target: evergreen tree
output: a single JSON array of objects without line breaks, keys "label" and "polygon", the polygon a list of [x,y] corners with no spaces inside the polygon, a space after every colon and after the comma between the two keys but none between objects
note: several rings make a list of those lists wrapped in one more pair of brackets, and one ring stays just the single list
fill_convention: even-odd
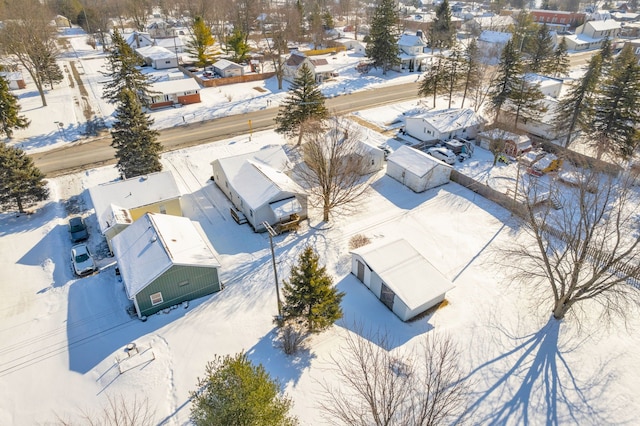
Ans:
[{"label": "evergreen tree", "polygon": [[419,85],[418,96],[425,96],[433,95],[433,105],[435,109],[437,95],[439,91],[445,87],[447,80],[447,76],[446,61],[440,53],[435,59],[435,63],[432,61],[428,71],[424,75]]},{"label": "evergreen tree", "polygon": [[191,413],[191,418],[196,426],[294,426],[298,424],[297,418],[289,414],[292,404],[291,399],[281,395],[282,391],[281,387],[269,374],[261,364],[256,366],[247,357],[245,353],[239,353],[233,356],[227,355],[223,357],[218,356],[206,365],[204,377],[197,380],[197,390],[191,393],[192,402]]},{"label": "evergreen tree", "polygon": [[448,97],[449,101],[448,108],[451,108],[453,93],[457,91],[460,87],[460,82],[464,75],[465,69],[465,63],[464,53],[458,44],[452,50],[449,56],[446,58],[445,69],[446,82],[448,91]]},{"label": "evergreen tree", "polygon": [[436,14],[435,19],[432,24],[429,31],[430,39],[429,44],[432,49],[446,49],[451,47],[454,43],[456,30],[451,21],[451,12],[448,0],[443,0],[437,7],[435,12]]},{"label": "evergreen tree", "polygon": [[11,93],[7,82],[4,77],[0,77],[0,135],[4,134],[6,137],[11,138],[13,134],[13,130],[27,128],[30,123],[27,118],[18,114],[21,108],[18,102],[18,98]]},{"label": "evergreen tree", "polygon": [[565,148],[570,146],[572,134],[577,127],[583,130],[587,130],[593,121],[594,103],[598,83],[600,79],[602,71],[602,59],[600,55],[594,55],[589,62],[587,70],[583,77],[577,82],[559,102],[555,114],[555,124],[557,129],[562,132],[566,132],[566,137]]},{"label": "evergreen tree", "polygon": [[509,94],[507,102],[505,104],[505,110],[509,112],[514,118],[513,124],[516,129],[518,122],[522,119],[526,120],[539,118],[539,115],[547,111],[547,109],[543,102],[544,96],[540,90],[539,85],[530,81],[526,75],[520,75]]},{"label": "evergreen tree", "polygon": [[284,320],[301,318],[305,321],[309,332],[319,332],[329,327],[343,315],[340,306],[344,293],[338,291],[332,286],[333,282],[331,276],[327,274],[325,266],[320,267],[318,263],[319,257],[311,247],[307,246],[300,255],[297,264],[292,266],[289,279],[284,281],[283,291],[285,300],[283,308]]},{"label": "evergreen tree", "polygon": [[556,48],[553,53],[553,56],[550,62],[548,72],[555,77],[566,76],[569,70],[570,62],[567,51],[567,46],[566,41],[563,37],[558,44]]},{"label": "evergreen tree", "polygon": [[246,60],[250,51],[250,46],[246,43],[247,35],[238,28],[234,28],[233,32],[227,39],[226,43],[228,48],[228,52],[231,51],[233,52],[232,61],[237,62],[242,62]]},{"label": "evergreen tree", "polygon": [[23,150],[0,143],[0,204],[4,210],[17,208],[20,213],[24,213],[26,208],[40,201],[46,200],[49,194],[44,176],[34,164],[32,159],[26,155]]},{"label": "evergreen tree", "polygon": [[298,75],[294,80],[290,88],[288,97],[284,100],[275,120],[276,122],[276,132],[286,134],[289,138],[298,133],[298,145],[300,144],[302,136],[301,126],[307,121],[311,119],[320,120],[328,117],[328,111],[325,105],[325,99],[314,79],[313,74],[307,65],[303,64]]},{"label": "evergreen tree", "polygon": [[212,35],[211,30],[206,24],[204,20],[201,16],[196,16],[191,27],[191,39],[187,41],[187,47],[186,52],[192,57],[196,58],[196,66],[203,66],[210,65],[213,61],[214,56],[211,51],[211,49],[215,41]]},{"label": "evergreen tree", "polygon": [[116,149],[117,167],[126,179],[155,172],[161,171],[162,167],[159,158],[163,146],[157,140],[158,132],[150,128],[154,121],[143,113],[142,107],[136,95],[130,89],[123,89],[120,96],[120,103],[116,110],[115,115],[116,120],[111,130],[112,140],[111,146]]},{"label": "evergreen tree", "polygon": [[640,123],[640,66],[631,46],[627,44],[615,59],[601,88],[600,96],[597,100],[593,126],[597,136],[597,140],[601,143],[600,149],[616,153],[626,158],[632,155],[640,140],[640,133],[637,128]]},{"label": "evergreen tree", "polygon": [[42,81],[45,81],[49,83],[51,90],[53,90],[53,85],[62,82],[64,79],[64,75],[62,71],[58,65],[56,61],[55,55],[50,51],[44,50],[41,60],[42,62],[40,70]]},{"label": "evergreen tree", "polygon": [[143,64],[142,60],[136,55],[132,48],[128,45],[120,32],[114,29],[112,36],[112,47],[107,59],[107,72],[101,73],[109,79],[103,89],[103,98],[110,103],[115,103],[119,102],[121,93],[123,89],[128,89],[137,95],[140,101],[146,106],[151,93],[149,83],[146,76],[142,73],[138,67]]},{"label": "evergreen tree", "polygon": [[482,78],[480,71],[479,52],[476,40],[472,39],[467,46],[464,53],[463,70],[464,86],[463,93],[463,97],[461,105],[461,108],[464,108],[465,101],[469,92],[474,88],[481,84]]},{"label": "evergreen tree", "polygon": [[529,70],[534,73],[541,73],[545,74],[549,72],[552,66],[553,54],[553,41],[546,24],[540,25],[531,40],[530,46],[530,53],[528,63]]},{"label": "evergreen tree", "polygon": [[533,44],[532,41],[533,36],[537,31],[538,27],[529,12],[525,10],[521,10],[515,18],[515,25],[511,29],[514,48],[518,50],[521,55],[531,53]]},{"label": "evergreen tree", "polygon": [[398,56],[399,52],[399,48],[397,43],[399,38],[399,31],[398,26],[399,14],[394,0],[381,0],[374,11],[374,13],[371,21],[369,39],[366,49],[366,56],[372,60],[374,66],[382,68],[383,75],[386,75],[387,71],[400,64],[401,62]]},{"label": "evergreen tree", "polygon": [[498,73],[492,84],[490,91],[490,101],[496,115],[497,120],[503,106],[509,99],[514,88],[521,83],[520,79],[522,72],[522,64],[520,54],[515,48],[513,38],[506,43],[502,51],[500,63],[498,65]]},{"label": "evergreen tree", "polygon": [[613,47],[609,38],[605,37],[602,43],[599,54],[602,59],[602,63],[603,71],[606,71],[610,66],[612,62],[613,58]]}]

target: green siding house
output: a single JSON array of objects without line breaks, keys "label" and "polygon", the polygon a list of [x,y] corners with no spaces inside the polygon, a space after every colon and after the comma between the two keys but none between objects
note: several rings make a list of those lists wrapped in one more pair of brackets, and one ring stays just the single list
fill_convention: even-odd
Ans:
[{"label": "green siding house", "polygon": [[147,213],[112,239],[113,250],[128,298],[133,301],[137,313],[140,318],[146,317],[166,308],[219,291],[223,288],[220,281],[218,256],[198,223],[184,217],[151,213]]}]

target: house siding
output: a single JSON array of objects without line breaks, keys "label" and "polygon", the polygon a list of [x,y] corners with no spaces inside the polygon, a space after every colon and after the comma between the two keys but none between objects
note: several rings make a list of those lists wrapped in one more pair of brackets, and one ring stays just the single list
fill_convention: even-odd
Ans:
[{"label": "house siding", "polygon": [[[217,268],[209,267],[185,266],[177,265],[172,267],[138,293],[135,297],[140,316],[148,316],[168,307],[179,304],[185,301],[195,299],[221,290]],[[151,303],[150,295],[161,291],[163,299],[163,303],[153,306]],[[187,280],[189,284],[182,286],[178,285]]]},{"label": "house siding", "polygon": [[130,214],[133,221],[135,221],[146,213],[156,213],[167,214],[175,216],[182,216],[182,211],[180,202],[179,198],[169,200],[164,200],[160,202],[136,208],[130,210]]},{"label": "house siding", "polygon": [[178,96],[178,102],[181,104],[185,105],[190,104],[197,103],[201,102],[200,94],[199,93],[195,93],[195,94],[186,95],[182,96]]}]

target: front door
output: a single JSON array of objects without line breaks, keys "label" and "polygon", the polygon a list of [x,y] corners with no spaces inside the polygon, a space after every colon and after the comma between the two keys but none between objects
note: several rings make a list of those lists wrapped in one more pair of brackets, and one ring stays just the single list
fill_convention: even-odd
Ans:
[{"label": "front door", "polygon": [[381,285],[381,289],[380,300],[391,310],[393,310],[393,304],[395,295],[393,291],[387,287],[383,282]]}]

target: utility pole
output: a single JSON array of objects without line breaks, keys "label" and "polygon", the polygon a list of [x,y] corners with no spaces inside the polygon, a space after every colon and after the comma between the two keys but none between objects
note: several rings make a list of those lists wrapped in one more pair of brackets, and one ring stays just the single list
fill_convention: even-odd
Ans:
[{"label": "utility pole", "polygon": [[279,287],[278,280],[275,256],[273,241],[274,236],[278,235],[276,231],[271,227],[269,223],[265,221],[261,223],[266,229],[269,235],[271,253],[272,255],[272,263],[274,271],[274,275],[276,292],[277,299],[278,315],[278,321],[282,320],[282,305],[280,297]]}]

